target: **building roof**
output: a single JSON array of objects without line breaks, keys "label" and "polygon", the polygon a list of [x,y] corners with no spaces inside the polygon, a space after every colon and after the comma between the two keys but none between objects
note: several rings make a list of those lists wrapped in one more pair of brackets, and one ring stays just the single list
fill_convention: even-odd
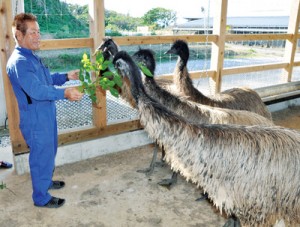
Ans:
[{"label": "building roof", "polygon": [[[252,17],[246,16],[248,17],[228,17],[227,20],[227,25],[233,27],[240,27],[247,28],[251,27],[268,28],[287,28],[288,26],[289,20],[289,16],[258,16]],[[213,26],[213,19],[212,17],[210,18],[202,18],[194,20],[192,20],[182,24],[180,24],[174,27],[174,30],[183,30],[181,29],[188,30],[201,29],[209,27],[212,28]]]}]

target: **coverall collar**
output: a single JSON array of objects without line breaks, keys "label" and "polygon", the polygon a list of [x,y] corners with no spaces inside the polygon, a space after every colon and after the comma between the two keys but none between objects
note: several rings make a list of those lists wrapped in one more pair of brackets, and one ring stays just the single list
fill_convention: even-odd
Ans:
[{"label": "coverall collar", "polygon": [[30,49],[25,48],[18,45],[17,44],[16,49],[24,53],[31,54],[35,55],[34,51]]}]

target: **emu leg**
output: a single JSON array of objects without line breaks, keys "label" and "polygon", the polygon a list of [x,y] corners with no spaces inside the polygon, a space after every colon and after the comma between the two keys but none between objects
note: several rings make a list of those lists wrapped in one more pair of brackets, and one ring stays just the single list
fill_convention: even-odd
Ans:
[{"label": "emu leg", "polygon": [[149,167],[145,169],[137,170],[137,172],[144,173],[147,175],[151,175],[153,173],[154,169],[157,156],[157,153],[158,147],[157,143],[155,143],[155,147],[154,147],[152,159]]},{"label": "emu leg", "polygon": [[232,215],[223,226],[224,227],[241,227],[241,224],[238,218],[233,215]]},{"label": "emu leg", "polygon": [[155,162],[155,166],[164,167],[166,165],[165,162],[164,157],[165,159],[165,151],[163,145],[162,148],[162,153],[161,160],[159,162]]},{"label": "emu leg", "polygon": [[177,177],[178,173],[177,172],[173,172],[172,177],[169,179],[163,179],[162,181],[158,182],[159,185],[169,188],[173,185],[177,183]]}]

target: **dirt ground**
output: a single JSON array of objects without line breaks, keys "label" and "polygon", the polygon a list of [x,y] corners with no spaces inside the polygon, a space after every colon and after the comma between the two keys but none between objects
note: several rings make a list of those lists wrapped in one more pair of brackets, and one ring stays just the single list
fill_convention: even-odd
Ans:
[{"label": "dirt ground", "polygon": [[[151,145],[100,157],[71,164],[67,164],[56,168],[55,179],[60,179],[66,181],[66,187],[60,190],[51,191],[52,195],[66,199],[66,204],[58,209],[49,209],[33,207],[31,197],[31,183],[30,174],[18,175],[12,170],[0,170],[0,175],[5,173],[4,182],[7,188],[0,190],[0,227],[47,226],[81,227],[85,226],[114,227],[133,227],[137,226],[146,227],[194,227],[199,226],[209,227],[222,226],[227,220],[217,211],[208,200],[194,201],[201,196],[201,189],[179,177],[177,184],[169,189],[162,187],[157,184],[160,180],[171,176],[171,171],[169,167],[157,167],[152,175],[148,176],[142,173],[138,173],[136,170],[147,167],[151,159],[153,147]],[[300,107],[293,107],[273,114],[274,122],[278,125],[300,129]]]}]

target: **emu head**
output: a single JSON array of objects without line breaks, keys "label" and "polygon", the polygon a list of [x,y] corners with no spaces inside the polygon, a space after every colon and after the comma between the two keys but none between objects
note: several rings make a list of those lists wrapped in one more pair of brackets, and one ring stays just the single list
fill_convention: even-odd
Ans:
[{"label": "emu head", "polygon": [[181,40],[176,40],[168,51],[165,52],[165,54],[171,54],[178,55],[184,63],[186,65],[187,62],[189,58],[189,49],[188,45],[185,41]]},{"label": "emu head", "polygon": [[[127,52],[123,51],[119,51],[115,56],[113,60],[113,63],[116,69],[120,75],[123,79],[123,85],[122,90],[123,98],[125,95],[125,99],[130,102],[131,105],[135,107],[134,103],[132,103],[132,99],[134,99],[136,103],[138,103],[138,99],[141,93],[144,92],[144,88],[141,79],[141,72],[140,70],[131,57]],[[125,92],[130,90],[132,94],[125,94]],[[130,89],[127,88],[129,87]]]},{"label": "emu head", "polygon": [[134,54],[132,57],[137,63],[141,63],[142,64],[148,68],[153,76],[156,68],[156,63],[154,55],[155,55],[154,51],[153,51],[150,49],[146,49],[138,48],[140,49],[136,52]]},{"label": "emu head", "polygon": [[112,38],[108,37],[105,37],[102,42],[96,50],[96,52],[99,51],[101,51],[103,55],[105,60],[107,60],[114,57],[115,55],[119,50],[119,49],[118,45],[114,42]]}]

